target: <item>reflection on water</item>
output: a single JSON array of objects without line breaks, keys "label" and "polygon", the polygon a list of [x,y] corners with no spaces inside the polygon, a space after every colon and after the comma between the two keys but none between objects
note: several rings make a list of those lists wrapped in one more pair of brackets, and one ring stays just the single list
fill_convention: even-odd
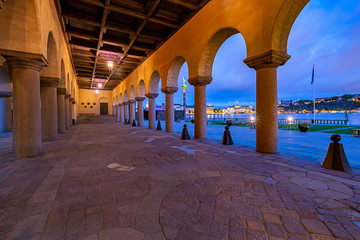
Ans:
[{"label": "reflection on water", "polygon": [[[251,116],[255,116],[255,114],[235,114],[231,115],[227,114],[207,114],[207,118],[210,119],[228,119],[226,118],[250,119]],[[316,115],[316,119],[331,120],[345,120],[345,114],[343,113],[319,113],[317,114]],[[290,116],[294,118],[295,119],[313,119],[313,114],[279,114],[278,117],[280,119],[286,119]],[[349,120],[349,124],[354,125],[360,125],[360,113],[348,113]],[[186,114],[187,118],[194,118],[194,114]]]}]

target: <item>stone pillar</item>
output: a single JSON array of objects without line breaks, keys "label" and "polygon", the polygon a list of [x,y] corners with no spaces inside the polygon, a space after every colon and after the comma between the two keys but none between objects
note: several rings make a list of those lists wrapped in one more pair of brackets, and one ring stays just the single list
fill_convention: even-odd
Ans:
[{"label": "stone pillar", "polygon": [[124,114],[124,124],[126,125],[128,118],[129,120],[128,107],[129,103],[127,102],[123,102]]},{"label": "stone pillar", "polygon": [[57,103],[58,121],[58,133],[61,134],[65,133],[65,97],[66,89],[64,88],[57,88]]},{"label": "stone pillar", "polygon": [[122,123],[124,123],[125,119],[124,121],[124,106],[121,102],[121,104],[119,104],[120,114],[120,118],[119,122]]},{"label": "stone pillar", "polygon": [[117,124],[119,121],[118,115],[119,115],[118,109],[118,105],[115,105],[113,109],[116,110],[112,113],[116,113],[114,115],[116,119]]},{"label": "stone pillar", "polygon": [[41,105],[41,113],[42,133],[42,137],[43,141],[52,141],[57,139],[58,135],[58,121],[57,98],[57,87],[61,82],[59,78],[46,77],[40,76],[40,83]]},{"label": "stone pillar", "polygon": [[204,76],[198,76],[191,78],[187,81],[194,86],[195,91],[194,112],[195,110],[194,117],[195,122],[194,129],[194,135],[195,139],[201,139],[206,138],[207,132],[206,134],[207,128],[206,107],[206,85],[210,83],[212,81],[212,77]]},{"label": "stone pillar", "polygon": [[134,119],[135,121],[135,110],[136,112],[135,108],[135,104],[136,100],[129,100],[129,104],[130,104],[129,106],[130,114],[129,113],[130,117],[129,115],[130,120],[130,124],[134,123],[133,122]]},{"label": "stone pillar", "polygon": [[65,94],[65,129],[68,130],[70,129],[70,116],[69,118],[70,108],[69,99],[71,95],[69,94]]},{"label": "stone pillar", "polygon": [[116,107],[116,115],[117,123],[120,123],[121,119],[121,115],[120,117],[121,114],[120,105],[119,103]]},{"label": "stone pillar", "polygon": [[174,93],[179,89],[176,87],[168,87],[164,89],[162,89],[162,92],[166,94],[165,105],[165,132],[173,132],[174,130]]},{"label": "stone pillar", "polygon": [[150,129],[154,129],[156,124],[156,105],[155,101],[156,97],[160,94],[156,93],[149,93],[145,95],[147,96],[149,102],[148,119],[148,128]]},{"label": "stone pillar", "polygon": [[69,109],[70,111],[69,116],[70,120],[70,124],[71,128],[73,126],[72,123],[74,111],[74,106],[75,102],[73,97],[70,97],[69,100]]},{"label": "stone pillar", "polygon": [[13,121],[13,153],[15,157],[31,157],[40,154],[42,150],[41,123],[41,111],[40,107],[41,103],[40,96],[40,69],[44,66],[43,62],[37,60],[14,57],[7,58],[7,62],[11,70],[13,82]]},{"label": "stone pillar", "polygon": [[12,119],[11,100],[11,92],[7,92],[3,91],[5,92],[0,92],[0,132],[11,132],[12,130]]},{"label": "stone pillar", "polygon": [[138,126],[141,127],[143,126],[144,116],[144,114],[143,101],[147,98],[143,97],[137,97],[135,100],[137,101],[138,107],[137,115],[138,121]]},{"label": "stone pillar", "polygon": [[282,65],[284,65],[290,56],[284,53],[273,50],[271,50],[265,53],[245,59],[244,61],[250,68],[254,68],[256,71],[256,117],[257,115],[256,124],[256,151],[264,153],[276,153],[279,151],[278,134],[278,121],[277,98],[277,68]]}]

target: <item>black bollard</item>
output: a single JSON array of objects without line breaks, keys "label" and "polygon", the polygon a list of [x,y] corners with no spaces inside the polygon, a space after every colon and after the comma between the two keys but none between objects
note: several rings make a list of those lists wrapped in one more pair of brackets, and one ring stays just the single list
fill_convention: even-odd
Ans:
[{"label": "black bollard", "polygon": [[226,145],[233,145],[234,143],[231,136],[229,129],[229,126],[226,126],[225,129],[221,144]]},{"label": "black bollard", "polygon": [[184,124],[183,127],[182,133],[180,139],[181,140],[190,140],[190,136],[188,132],[187,125],[188,124]]},{"label": "black bollard", "polygon": [[161,124],[159,120],[157,126],[156,130],[162,130]]},{"label": "black bollard", "polygon": [[344,171],[351,171],[351,168],[349,164],[344,151],[343,144],[339,143],[340,139],[341,141],[341,136],[339,135],[333,135],[329,138],[334,142],[329,144],[328,150],[326,155],[321,165],[323,167],[328,169]]},{"label": "black bollard", "polygon": [[136,125],[137,127],[136,122],[134,118],[132,125],[132,127],[136,127]]}]

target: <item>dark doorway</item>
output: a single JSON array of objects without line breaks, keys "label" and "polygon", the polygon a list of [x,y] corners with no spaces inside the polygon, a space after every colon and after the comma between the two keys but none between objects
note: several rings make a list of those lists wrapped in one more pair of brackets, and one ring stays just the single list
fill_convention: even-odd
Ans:
[{"label": "dark doorway", "polygon": [[108,103],[100,103],[100,115],[108,115]]}]

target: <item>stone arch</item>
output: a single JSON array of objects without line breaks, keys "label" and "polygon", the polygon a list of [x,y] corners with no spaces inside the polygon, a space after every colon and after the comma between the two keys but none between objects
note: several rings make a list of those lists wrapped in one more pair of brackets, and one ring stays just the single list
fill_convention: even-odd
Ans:
[{"label": "stone arch", "polygon": [[70,74],[68,72],[67,74],[66,84],[66,88],[69,94],[70,92],[71,94],[69,87],[70,78]]},{"label": "stone arch", "polygon": [[186,61],[184,57],[180,56],[178,56],[172,61],[169,67],[167,74],[166,86],[169,87],[177,87],[178,85],[178,79],[181,68]]},{"label": "stone arch", "polygon": [[129,96],[129,100],[135,100],[135,89],[133,84],[130,89]]},{"label": "stone arch", "polygon": [[122,93],[120,93],[119,96],[119,104],[122,104],[123,102]]},{"label": "stone arch", "polygon": [[149,82],[148,93],[158,93],[158,89],[160,81],[160,75],[158,71],[154,71],[151,76]]},{"label": "stone arch", "polygon": [[276,17],[272,32],[272,49],[278,50],[284,53],[287,53],[287,44],[289,35],[293,25],[300,13],[308,3],[311,0],[285,0],[278,13]]},{"label": "stone arch", "polygon": [[101,97],[100,99],[99,97],[98,103],[109,103],[109,99],[106,97]]},{"label": "stone arch", "polygon": [[11,82],[10,73],[8,70],[7,64],[6,63],[6,59],[4,58],[0,55],[0,92],[2,91],[7,92],[11,92]]},{"label": "stone arch", "polygon": [[137,97],[145,97],[146,89],[144,80],[141,79],[138,85],[137,92]]},{"label": "stone arch", "polygon": [[230,37],[235,34],[240,33],[237,29],[229,27],[227,28],[223,28],[217,31],[208,41],[202,51],[200,58],[198,69],[198,75],[201,76],[212,76],[212,72],[213,64],[215,57],[219,49],[224,42]]},{"label": "stone arch", "polygon": [[128,102],[128,94],[126,89],[123,96],[123,102]]},{"label": "stone arch", "polygon": [[59,87],[61,88],[65,88],[66,86],[66,78],[65,67],[63,59],[61,61],[61,71],[60,71],[61,73],[60,78],[61,82]]},{"label": "stone arch", "polygon": [[41,76],[52,77],[59,77],[59,69],[58,60],[57,47],[55,39],[51,31],[50,31],[48,35],[47,44],[47,63],[48,61],[47,67],[42,68],[41,72]]}]

